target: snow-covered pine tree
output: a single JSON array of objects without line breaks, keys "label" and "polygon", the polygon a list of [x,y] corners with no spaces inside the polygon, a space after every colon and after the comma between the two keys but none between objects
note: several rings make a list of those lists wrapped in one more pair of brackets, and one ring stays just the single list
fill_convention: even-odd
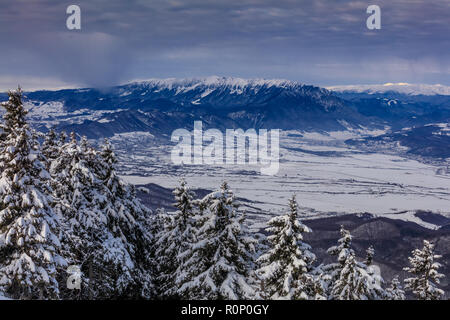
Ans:
[{"label": "snow-covered pine tree", "polygon": [[42,152],[48,161],[47,162],[47,170],[49,170],[51,166],[51,162],[55,160],[58,156],[59,152],[58,138],[55,131],[51,128],[48,133],[45,136],[44,143],[43,141],[42,148]]},{"label": "snow-covered pine tree", "polygon": [[412,251],[412,255],[409,259],[410,267],[405,267],[404,271],[410,272],[413,277],[405,279],[405,289],[412,291],[417,298],[421,300],[437,300],[442,298],[445,292],[437,287],[444,275],[438,272],[441,264],[434,260],[441,258],[441,256],[434,253],[434,244],[429,241],[424,240],[422,249],[416,249]]},{"label": "snow-covered pine tree", "polygon": [[157,256],[160,254],[159,246],[161,245],[159,239],[169,228],[172,224],[172,220],[173,216],[169,214],[163,208],[159,208],[155,210],[155,214],[147,221],[147,229],[152,236],[152,243],[150,249],[150,254],[148,258],[150,267],[150,271],[149,273],[153,280],[153,284],[154,288],[153,295],[158,299],[162,299],[167,298],[164,296],[165,284],[158,280],[161,279],[160,274],[164,273],[164,265],[161,261],[161,257]]},{"label": "snow-covered pine tree", "polygon": [[[125,239],[121,238],[110,227],[111,218],[108,208],[108,192],[103,180],[97,174],[103,160],[93,148],[89,146],[86,138],[82,138],[80,144],[77,143],[76,136],[72,132],[70,141],[61,147],[58,157],[52,165],[51,170],[55,186],[55,195],[59,200],[55,207],[57,211],[68,223],[66,242],[71,254],[72,263],[79,266],[83,275],[84,286],[78,296],[82,298],[103,298],[118,297],[126,293],[133,279],[133,273],[134,265],[131,253]],[[70,298],[74,292],[65,292]]]},{"label": "snow-covered pine tree", "polygon": [[15,299],[43,299],[59,297],[59,288],[57,280],[57,272],[67,264],[61,254],[60,229],[60,222],[57,216],[52,211],[51,189],[49,185],[50,176],[47,171],[43,162],[44,158],[40,151],[35,149],[37,142],[26,120],[27,112],[22,105],[22,92],[19,87],[18,91],[9,91],[9,100],[1,105],[6,109],[3,128],[5,136],[0,151],[0,168],[1,172],[0,185],[0,291]]},{"label": "snow-covered pine tree", "polygon": [[225,181],[219,190],[212,192],[201,200],[200,207],[201,212],[198,219],[198,228],[196,241],[183,256],[187,257],[182,266],[182,272],[177,274],[178,293],[182,298],[197,299],[227,299],[231,300],[255,298],[255,290],[250,275],[250,270],[253,265],[252,256],[255,250],[255,241],[248,235],[244,225],[244,215],[237,212],[237,205],[233,193]]},{"label": "snow-covered pine tree", "polygon": [[341,237],[338,241],[338,245],[328,249],[328,253],[337,257],[337,263],[333,263],[324,267],[325,274],[323,278],[329,299],[334,300],[372,300],[383,299],[385,295],[384,291],[381,287],[382,279],[380,274],[376,276],[380,279],[375,279],[372,271],[363,263],[357,261],[354,250],[351,248],[352,238],[350,232],[341,225]]},{"label": "snow-covered pine tree", "polygon": [[[132,243],[134,247],[133,256],[133,260],[135,267],[133,272],[134,284],[130,286],[126,296],[131,298],[148,299],[156,298],[156,291],[154,279],[155,271],[153,251],[154,235],[155,218],[153,212],[145,207],[141,214],[136,217],[136,222],[137,226],[135,230],[133,242]],[[134,188],[130,188],[130,193],[135,200],[139,202],[139,205],[143,206],[137,198]]]},{"label": "snow-covered pine tree", "polygon": [[92,166],[95,170],[102,183],[105,188],[105,194],[107,198],[105,210],[108,217],[108,225],[116,237],[125,238],[128,236],[133,237],[135,229],[137,225],[135,220],[137,216],[142,214],[144,207],[140,205],[140,202],[135,202],[136,199],[129,185],[123,182],[117,174],[116,169],[117,160],[113,151],[111,145],[106,138],[99,158],[95,158]]},{"label": "snow-covered pine tree", "polygon": [[375,252],[373,246],[369,246],[369,247],[366,251],[366,257],[365,264],[368,266],[372,265],[373,260]]},{"label": "snow-covered pine tree", "polygon": [[135,267],[133,271],[133,284],[123,294],[129,297],[143,297],[148,298],[152,295],[153,287],[152,282],[149,257],[151,256],[152,236],[150,231],[148,222],[152,214],[150,210],[143,205],[137,197],[134,187],[126,183],[117,175],[116,168],[117,160],[111,145],[106,138],[100,155],[101,161],[97,170],[97,174],[106,188],[106,196],[107,200],[105,210],[108,220],[108,227],[116,238],[122,239],[124,244],[131,256]]},{"label": "snow-covered pine tree", "polygon": [[378,266],[373,263],[374,262],[375,250],[371,244],[366,251],[366,258],[364,264],[361,264],[367,272],[369,277],[369,287],[371,290],[370,299],[387,299],[387,294],[382,286],[385,282],[381,275],[381,270]]},{"label": "snow-covered pine tree", "polygon": [[191,190],[183,178],[178,186],[173,192],[176,201],[174,205],[178,210],[171,215],[169,222],[162,231],[158,234],[156,244],[156,255],[159,272],[158,278],[159,288],[162,297],[167,298],[176,298],[178,288],[175,283],[176,275],[183,272],[182,266],[185,258],[183,254],[186,253],[195,240],[195,222],[194,217],[197,213],[195,201],[194,199],[195,195]]},{"label": "snow-covered pine tree", "polygon": [[313,281],[312,276],[308,274],[312,269],[312,265],[315,260],[315,256],[311,251],[311,247],[303,241],[303,234],[311,232],[311,229],[299,221],[298,214],[298,206],[294,195],[289,201],[289,210],[285,215],[274,217],[269,221],[267,231],[271,234],[268,238],[270,245],[270,249],[257,260],[261,266],[257,272],[263,282],[263,286],[266,293],[270,299],[308,299],[315,298],[315,294],[309,287],[309,283]]},{"label": "snow-covered pine tree", "polygon": [[67,135],[65,131],[61,131],[63,132],[60,132],[59,137],[58,145],[61,149],[61,145],[62,146],[66,143]]},{"label": "snow-covered pine tree", "polygon": [[398,276],[396,276],[391,280],[390,285],[386,290],[386,298],[390,300],[405,300],[405,293],[403,289],[399,280]]}]

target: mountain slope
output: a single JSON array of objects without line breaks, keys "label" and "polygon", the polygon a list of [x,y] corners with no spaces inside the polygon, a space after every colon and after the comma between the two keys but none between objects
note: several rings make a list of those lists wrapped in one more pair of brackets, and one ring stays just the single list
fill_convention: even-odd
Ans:
[{"label": "mountain slope", "polygon": [[327,88],[333,91],[339,92],[354,93],[361,93],[374,94],[379,93],[394,92],[402,94],[413,95],[450,95],[450,86],[447,86],[439,84],[432,85],[424,84],[395,83],[394,83],[384,83],[386,84],[364,85],[355,85],[333,86]]},{"label": "mountain slope", "polygon": [[447,122],[450,117],[450,96],[438,95],[413,95],[390,91],[374,93],[352,91],[334,92],[326,89],[285,80],[272,80],[211,77],[200,79],[154,79],[126,84],[102,90],[90,88],[53,91],[39,91],[27,93],[27,106],[31,111],[30,115],[36,127],[43,131],[55,126],[58,130],[74,131],[92,138],[110,137],[115,134],[139,131],[146,131],[156,136],[167,137],[177,128],[192,129],[194,121],[202,120],[205,128],[217,128],[223,130],[227,128],[275,128],[284,130],[323,131],[338,131],[357,128],[366,128],[375,129],[388,127],[399,130],[405,127],[421,126],[426,124]]},{"label": "mountain slope", "polygon": [[[40,91],[27,93],[29,107],[33,109],[32,113],[40,124],[44,123],[48,127],[55,126],[61,130],[74,130],[91,138],[97,138],[125,132],[148,131],[153,134],[168,135],[176,128],[192,128],[194,120],[202,120],[206,127],[223,129],[228,128],[266,128],[316,130],[326,131],[345,130],[350,127],[355,127],[377,125],[377,122],[359,113],[354,106],[325,89],[285,80],[248,80],[233,78],[210,77],[203,79],[193,79],[179,80],[173,79],[136,82],[103,90],[91,89],[82,89],[51,91]],[[45,113],[38,110],[53,110],[55,106],[59,106],[61,112],[57,114],[50,112],[45,119]]]}]

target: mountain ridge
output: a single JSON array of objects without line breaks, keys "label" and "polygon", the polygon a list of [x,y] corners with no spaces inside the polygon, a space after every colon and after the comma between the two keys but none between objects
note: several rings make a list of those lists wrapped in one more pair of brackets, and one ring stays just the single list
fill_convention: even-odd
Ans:
[{"label": "mountain ridge", "polygon": [[217,128],[221,130],[229,128],[242,128],[296,130],[325,132],[358,129],[385,129],[400,130],[406,127],[423,126],[427,124],[448,122],[450,118],[450,96],[437,95],[433,96],[413,95],[389,92],[371,94],[354,92],[339,92],[295,81],[280,79],[248,79],[212,76],[203,78],[170,79],[151,79],[133,82],[105,89],[87,88],[26,92],[26,103],[35,126],[44,132],[53,127],[58,130],[73,131],[94,139],[130,132],[148,132],[156,136],[167,138],[175,129],[182,128],[191,129],[195,120],[202,120],[206,128]]},{"label": "mountain ridge", "polygon": [[352,93],[362,93],[373,94],[380,93],[393,92],[410,95],[450,95],[450,86],[439,84],[421,84],[399,83],[386,83],[384,84],[360,85],[354,85],[330,86],[326,88],[332,91]]}]

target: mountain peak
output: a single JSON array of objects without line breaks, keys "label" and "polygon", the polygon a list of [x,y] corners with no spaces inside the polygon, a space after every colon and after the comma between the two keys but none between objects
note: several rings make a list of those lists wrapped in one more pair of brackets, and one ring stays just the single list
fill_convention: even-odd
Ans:
[{"label": "mountain peak", "polygon": [[265,79],[261,78],[247,79],[235,77],[231,77],[209,76],[210,77],[196,78],[172,78],[160,79],[156,78],[137,80],[125,85],[144,85],[153,87],[156,86],[162,87],[170,90],[176,88],[184,87],[186,89],[194,89],[200,86],[213,88],[222,87],[234,88],[263,87],[300,87],[304,85],[301,83],[284,79]]}]

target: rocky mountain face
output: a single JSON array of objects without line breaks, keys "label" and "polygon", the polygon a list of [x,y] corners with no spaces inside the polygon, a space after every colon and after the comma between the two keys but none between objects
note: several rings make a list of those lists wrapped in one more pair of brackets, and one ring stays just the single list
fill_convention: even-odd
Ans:
[{"label": "rocky mountain face", "polygon": [[[378,122],[360,114],[354,106],[325,89],[284,80],[249,80],[213,77],[204,79],[178,80],[174,79],[162,80],[151,80],[124,85],[103,90],[93,89],[85,89],[31,92],[27,94],[30,107],[40,114],[40,123],[66,130],[74,130],[91,138],[97,138],[125,132],[140,131],[149,131],[156,134],[168,134],[175,128],[191,128],[194,120],[202,120],[207,126],[217,128],[266,128],[319,130],[328,131],[345,130],[349,127],[376,125]],[[60,109],[59,113],[50,115],[46,118],[37,110],[47,108],[51,105],[56,106]]]},{"label": "rocky mountain face", "polygon": [[152,80],[115,87],[107,90],[88,89],[32,92],[27,95],[28,99],[36,107],[52,103],[60,103],[68,119],[70,114],[82,110],[93,115],[80,122],[61,118],[57,126],[65,130],[74,130],[93,138],[134,131],[148,131],[158,134],[168,134],[176,128],[192,128],[194,120],[202,120],[206,126],[217,128],[266,128],[320,130],[345,130],[348,126],[357,127],[370,124],[370,120],[358,113],[355,108],[325,89],[283,80],[249,80],[213,77],[213,78],[186,80]]}]

